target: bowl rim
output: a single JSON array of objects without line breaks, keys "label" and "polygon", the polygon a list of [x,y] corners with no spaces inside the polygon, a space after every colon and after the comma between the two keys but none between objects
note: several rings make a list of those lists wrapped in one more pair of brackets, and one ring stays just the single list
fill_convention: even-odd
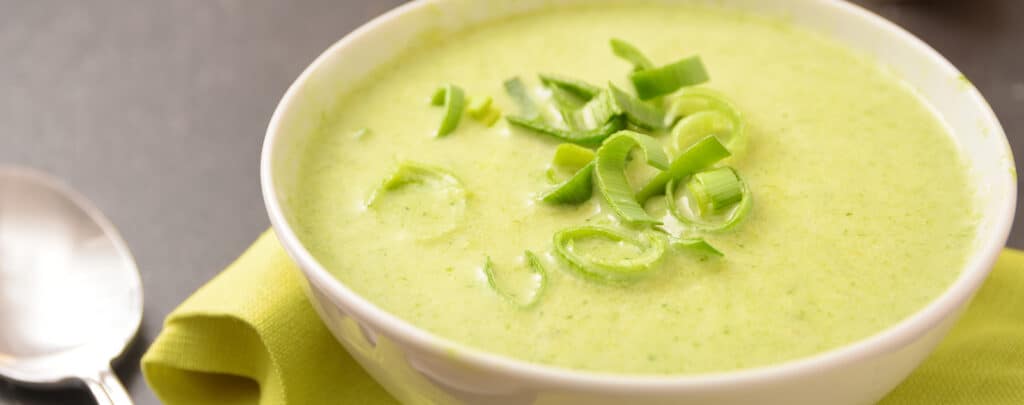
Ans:
[{"label": "bowl rim", "polygon": [[[895,350],[908,344],[928,332],[966,303],[985,280],[1008,238],[1016,207],[1017,183],[1008,179],[1004,187],[1009,193],[999,211],[996,221],[987,233],[981,235],[979,246],[964,265],[960,275],[943,293],[929,302],[926,306],[887,328],[851,343],[807,356],[752,368],[696,374],[663,375],[623,374],[577,370],[526,361],[472,347],[422,329],[382,309],[350,289],[330,274],[303,245],[284,216],[273,180],[273,162],[283,117],[295,102],[302,87],[335,54],[359,38],[370,35],[380,27],[408,13],[447,0],[421,0],[400,5],[369,21],[331,45],[312,62],[289,87],[277,106],[269,122],[261,154],[260,171],[261,190],[271,224],[280,242],[310,283],[327,295],[334,305],[342,305],[347,312],[403,345],[434,356],[452,358],[467,365],[550,385],[611,389],[621,392],[637,391],[658,392],[686,389],[715,389],[742,384],[788,378],[835,367]],[[962,75],[956,67],[926,43],[896,24],[858,5],[841,0],[812,0],[835,10],[837,15],[865,20],[881,31],[886,31],[927,55],[930,63],[956,77]],[[977,89],[972,86],[964,96],[976,105],[981,117],[1002,141],[1007,152],[1012,154],[1004,131],[990,106]]]}]

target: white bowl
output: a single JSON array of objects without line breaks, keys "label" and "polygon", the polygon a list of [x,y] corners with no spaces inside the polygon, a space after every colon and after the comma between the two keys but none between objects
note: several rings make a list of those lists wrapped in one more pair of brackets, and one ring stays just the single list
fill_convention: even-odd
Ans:
[{"label": "white bowl", "polygon": [[[279,104],[269,124],[262,157],[261,179],[264,197],[271,222],[282,244],[303,270],[312,303],[327,326],[360,364],[393,395],[405,403],[550,404],[689,404],[866,404],[879,400],[909,374],[936,346],[983,282],[1007,238],[1015,209],[1016,177],[1011,151],[999,122],[980,94],[952,65],[930,47],[897,26],[861,8],[839,0],[768,1],[760,0],[719,0],[714,3],[767,15],[780,16],[872,55],[904,77],[948,124],[957,144],[971,164],[971,176],[978,187],[983,216],[974,251],[956,282],[926,307],[905,320],[867,339],[814,356],[767,367],[728,372],[689,376],[630,376],[581,372],[529,363],[469,348],[420,329],[384,311],[340,283],[305,248],[292,230],[287,197],[295,188],[299,158],[308,135],[316,132],[321,112],[330,112],[337,99],[370,71],[393,57],[411,40],[423,32],[454,29],[554,4],[582,3],[586,0],[524,0],[514,1],[422,0],[409,3],[377,18],[337,42],[313,62],[291,86]],[[690,3],[686,0],[660,0],[665,3]]]}]

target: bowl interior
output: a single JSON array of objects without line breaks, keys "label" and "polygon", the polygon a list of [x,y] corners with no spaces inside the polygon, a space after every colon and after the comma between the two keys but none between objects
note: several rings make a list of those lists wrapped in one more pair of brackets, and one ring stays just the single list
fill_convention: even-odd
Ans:
[{"label": "bowl interior", "polygon": [[[927,325],[937,322],[937,313],[947,312],[970,296],[987,274],[988,266],[1005,242],[1012,219],[1016,196],[1016,174],[1012,156],[1004,133],[993,113],[979,93],[962,74],[932,49],[898,27],[856,6],[837,0],[812,0],[796,2],[767,2],[759,0],[718,0],[714,1],[656,0],[661,3],[708,3],[781,18],[823,34],[877,59],[907,81],[944,121],[969,165],[970,176],[977,188],[977,198],[981,221],[975,244],[975,253],[958,280],[945,294],[912,319],[932,311],[932,319],[919,319],[915,326],[905,322],[892,328],[902,330],[904,336],[923,333]],[[300,163],[310,135],[321,130],[340,98],[376,67],[394,58],[411,43],[424,36],[445,35],[488,20],[544,8],[594,2],[583,0],[523,0],[512,2],[457,0],[421,0],[401,7],[363,26],[334,45],[318,58],[291,87],[278,107],[268,129],[263,159],[262,178],[266,203],[279,237],[295,256],[320,277],[331,278],[299,242],[291,228],[294,213],[290,199],[295,193]],[[341,299],[358,308],[373,308],[374,316],[381,312],[334,281],[330,281],[347,296]],[[383,329],[400,324],[405,331],[413,328],[402,321],[386,321]]]}]

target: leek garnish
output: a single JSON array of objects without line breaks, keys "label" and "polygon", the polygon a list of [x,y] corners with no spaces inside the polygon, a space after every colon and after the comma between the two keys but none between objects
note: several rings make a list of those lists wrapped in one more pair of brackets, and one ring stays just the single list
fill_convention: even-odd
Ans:
[{"label": "leek garnish", "polygon": [[493,101],[491,97],[487,96],[482,98],[476,98],[472,99],[467,108],[467,112],[471,117],[478,118],[482,118],[491,108]]},{"label": "leek garnish", "polygon": [[673,99],[668,111],[669,117],[677,119],[700,111],[713,110],[727,112],[732,116],[738,119],[740,115],[734,105],[725,98],[725,96],[716,91],[702,87],[686,88],[678,93]]},{"label": "leek garnish", "polygon": [[700,215],[705,216],[716,214],[742,200],[742,183],[733,169],[727,167],[723,167],[695,174],[686,185],[687,189],[694,198]]},{"label": "leek garnish", "polygon": [[585,146],[596,146],[617,131],[624,129],[626,125],[625,118],[617,117],[611,119],[598,128],[589,130],[569,130],[555,127],[551,125],[532,119],[516,116],[505,116],[506,120],[511,124],[517,126],[550,136],[565,142],[569,142]]},{"label": "leek garnish", "polygon": [[367,203],[368,206],[373,206],[382,193],[395,190],[408,185],[417,184],[438,184],[442,186],[454,189],[459,190],[458,194],[465,196],[464,188],[459,180],[455,176],[440,168],[416,162],[407,161],[400,164],[398,168],[389,176],[385,180],[377,190],[372,194]]},{"label": "leek garnish", "polygon": [[602,91],[600,88],[582,81],[552,74],[540,74],[539,77],[543,85],[551,91],[551,97],[567,127],[571,129],[588,129],[601,126],[607,119],[593,125],[586,125],[580,117],[579,110],[589,101]]},{"label": "leek garnish", "polygon": [[566,127],[572,129],[583,129],[591,127],[585,123],[580,112],[582,108],[586,105],[586,101],[575,95],[567,91],[557,87],[550,88],[551,94],[551,99]]},{"label": "leek garnish", "polygon": [[592,184],[593,162],[595,154],[592,150],[570,143],[562,143],[556,150],[549,173],[549,179],[553,179],[557,169],[564,172],[574,173],[571,177],[541,196],[543,201],[555,204],[578,204],[591,199],[593,188]]},{"label": "leek garnish", "polygon": [[524,299],[516,294],[509,291],[508,287],[499,282],[494,270],[494,265],[490,257],[487,256],[483,269],[488,285],[503,299],[512,304],[522,309],[529,309],[536,305],[547,287],[548,277],[547,273],[537,255],[527,249],[524,253],[524,255],[527,266],[536,284],[531,295],[530,294]]},{"label": "leek garnish", "polygon": [[652,62],[638,49],[634,46],[620,39],[614,38],[609,41],[614,54],[620,58],[632,63],[634,67],[634,71],[640,71],[653,68],[654,66]]},{"label": "leek garnish", "polygon": [[625,116],[630,123],[645,130],[655,130],[664,128],[665,118],[664,113],[658,109],[640,101],[633,96],[623,91],[609,82],[609,89],[601,92],[587,103],[579,112],[582,121],[593,125],[602,123],[615,116]]},{"label": "leek garnish", "polygon": [[[664,255],[666,248],[665,238],[650,230],[641,233],[639,238],[634,238],[625,233],[608,228],[593,226],[582,226],[561,230],[554,235],[553,241],[556,253],[569,263],[572,268],[591,278],[607,281],[627,281],[638,277],[648,272]],[[615,243],[621,243],[631,245],[641,251],[635,257],[615,259],[605,259],[578,250],[576,244],[586,238],[599,238]]]},{"label": "leek garnish", "polygon": [[614,100],[608,91],[603,90],[576,112],[579,117],[578,121],[582,122],[584,126],[591,127],[599,126],[603,123],[607,122],[614,117],[622,115],[622,111],[615,105]]},{"label": "leek garnish", "polygon": [[690,251],[708,256],[724,257],[724,254],[702,238],[687,238],[685,239],[678,239],[670,241],[670,246]]},{"label": "leek garnish", "polygon": [[544,202],[555,204],[579,204],[591,199],[593,187],[592,183],[594,164],[588,163],[577,171],[574,175],[545,194],[541,197]]},{"label": "leek garnish", "polygon": [[610,84],[609,89],[601,91],[580,108],[576,108],[579,104],[567,99],[574,96],[561,87],[553,87],[552,92],[566,125],[560,127],[547,123],[541,118],[536,105],[529,98],[521,81],[515,78],[505,82],[506,89],[514,99],[519,100],[523,114],[505,117],[511,124],[555,137],[562,140],[586,146],[596,146],[613,133],[626,127],[626,121],[645,130],[662,129],[666,121],[663,111],[648,105]]},{"label": "leek garnish", "polygon": [[568,112],[574,111],[584,106],[589,99],[584,99],[570,92],[558,87],[550,87],[551,94],[551,98],[559,109],[563,112],[563,115]]},{"label": "leek garnish", "polygon": [[[681,91],[670,104],[667,115],[667,122],[670,126],[674,124],[672,132],[676,149],[681,150],[696,140],[709,135],[714,135],[734,154],[741,152],[746,143],[745,127],[741,114],[735,106],[721,95],[711,90],[702,88],[689,88]],[[677,123],[673,123],[680,118],[683,119]]]},{"label": "leek garnish", "polygon": [[660,222],[648,214],[637,200],[625,174],[625,170],[630,152],[636,147],[640,148],[645,157],[648,164],[662,170],[669,168],[669,160],[659,142],[649,136],[630,131],[620,131],[608,139],[597,151],[595,162],[596,169],[595,178],[599,189],[615,213],[626,222],[633,224],[655,224]]},{"label": "leek garnish", "polygon": [[480,122],[488,127],[493,126],[502,116],[500,111],[496,109],[491,109],[487,114],[480,118],[475,118]]},{"label": "leek garnish", "polygon": [[565,91],[580,98],[584,101],[589,101],[603,90],[599,87],[595,86],[586,82],[558,75],[550,74],[540,74],[539,77],[542,83],[549,88],[557,88]]},{"label": "leek garnish", "polygon": [[663,193],[666,185],[672,180],[686,177],[729,156],[729,151],[713,136],[708,136],[694,144],[677,156],[668,169],[663,171],[657,175],[637,193],[636,198],[641,204],[647,201],[652,196]]},{"label": "leek garnish", "polygon": [[692,56],[664,66],[640,70],[631,73],[629,77],[635,88],[640,99],[645,100],[665,95],[670,94],[683,87],[697,85],[708,81],[709,77],[699,56]]},{"label": "leek garnish", "polygon": [[[443,137],[455,130],[459,123],[465,106],[465,98],[463,90],[456,85],[448,84],[434,92],[431,103],[435,105],[444,105],[444,117],[435,135],[437,137]],[[441,103],[438,103],[439,99]]]},{"label": "leek garnish", "polygon": [[487,126],[492,126],[500,118],[501,113],[498,109],[494,107],[492,98],[488,96],[483,98],[473,100],[467,108],[467,113],[471,117]]},{"label": "leek garnish", "polygon": [[430,99],[430,104],[433,106],[440,106],[444,105],[445,99],[447,92],[446,87],[440,87],[435,90]]},{"label": "leek garnish", "polygon": [[[520,79],[514,78],[505,82],[505,87],[510,96],[520,105],[521,114],[514,116],[506,116],[506,120],[513,125],[551,136],[560,140],[586,146],[596,146],[613,133],[625,127],[625,120],[610,116],[579,128],[575,119],[571,120],[567,119],[569,128],[559,127],[543,121],[541,117],[537,106],[529,96],[526,88]],[[570,118],[564,114],[563,118]]]},{"label": "leek garnish", "polygon": [[590,149],[569,143],[563,143],[558,146],[555,152],[552,162],[554,166],[566,169],[570,171],[576,171],[591,162],[595,156],[594,152]]},{"label": "leek garnish", "polygon": [[504,86],[505,90],[518,106],[520,110],[520,116],[528,120],[534,120],[538,118],[540,113],[538,107],[530,96],[528,90],[522,80],[516,77],[504,81]]},{"label": "leek garnish", "polygon": [[[615,216],[601,221],[616,222],[625,228],[589,225],[564,229],[554,234],[554,252],[583,276],[607,282],[628,281],[649,273],[669,248],[720,258],[724,254],[702,237],[706,233],[730,230],[749,214],[753,202],[748,186],[733,168],[713,166],[745,147],[744,123],[738,109],[718,93],[694,86],[710,80],[700,56],[691,56],[658,68],[638,48],[618,38],[609,41],[614,54],[634,65],[629,77],[637,96],[610,83],[602,88],[578,79],[552,74],[538,74],[541,83],[547,90],[534,94],[518,76],[502,83],[520,112],[504,117],[510,125],[546,135],[566,143],[559,144],[545,176],[552,183],[561,182],[539,196],[544,202],[554,204],[579,204],[591,199],[595,185]],[[419,207],[412,202],[431,197],[437,206],[425,206],[424,213],[396,215],[402,223],[417,218],[436,219],[432,211],[460,219],[465,209],[466,192],[455,178],[444,171],[417,164],[404,164],[375,191],[368,203],[373,208],[381,195],[414,184],[419,186],[393,194],[387,207],[397,214]],[[547,284],[547,275],[537,255],[526,250],[524,259],[529,270],[530,291],[518,287],[502,274],[512,274],[512,280],[527,280],[526,273],[498,273],[489,256],[483,268],[489,286],[502,298],[524,309],[535,305]],[[446,106],[445,118],[436,136],[444,136],[455,130],[463,110],[472,118],[491,126],[501,115],[490,96],[467,101],[461,89],[451,84],[433,93],[430,103]],[[626,169],[634,158],[657,170],[649,182],[636,192],[628,179],[647,178],[648,167]],[[651,134],[671,128],[671,148],[674,160]],[[651,200],[652,215],[644,208],[647,200],[664,193],[665,197]],[[449,229],[449,217],[442,216],[444,229]]]},{"label": "leek garnish", "polygon": [[665,117],[664,113],[658,109],[642,102],[633,96],[621,90],[609,82],[609,93],[614,103],[615,111],[626,115],[630,123],[634,124],[641,128],[648,130],[653,130],[662,129],[664,125]]},{"label": "leek garnish", "polygon": [[[699,230],[707,232],[724,232],[732,229],[746,218],[752,208],[752,196],[747,185],[732,168],[725,167],[699,173],[693,176],[687,186],[690,196],[696,200],[697,207],[683,211],[690,205],[681,205],[676,195],[677,184],[682,178],[675,178],[667,184],[665,191],[669,212],[681,222]],[[707,195],[706,199],[716,199],[712,194],[718,194],[719,202],[716,208],[713,202],[704,207],[700,197],[695,194],[694,190]],[[720,213],[733,206],[735,206],[722,217]],[[738,201],[734,197],[737,187],[740,194]],[[703,176],[702,182],[695,179],[699,176]],[[713,186],[717,191],[710,190]]]},{"label": "leek garnish", "polygon": [[[406,162],[401,163],[396,170],[385,179],[382,183],[371,195],[367,201],[366,206],[376,211],[382,209],[380,205],[387,195],[391,195],[409,187],[418,186],[424,186],[437,193],[442,198],[440,206],[450,211],[452,220],[432,233],[418,236],[422,238],[427,238],[439,236],[453,230],[464,213],[468,194],[460,181],[453,175],[443,169],[415,162]],[[395,194],[398,198],[402,199],[402,194]],[[422,200],[421,196],[416,196],[417,200]]]}]

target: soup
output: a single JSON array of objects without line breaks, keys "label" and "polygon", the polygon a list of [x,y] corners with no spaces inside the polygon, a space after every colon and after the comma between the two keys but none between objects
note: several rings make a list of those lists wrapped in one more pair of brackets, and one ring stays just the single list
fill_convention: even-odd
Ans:
[{"label": "soup", "polygon": [[[811,355],[875,334],[917,311],[951,284],[968,256],[978,221],[964,162],[944,125],[907,85],[878,63],[826,38],[780,21],[714,8],[637,4],[558,9],[525,15],[423,40],[347,94],[304,151],[297,192],[290,196],[297,234],[315,257],[343,283],[378,306],[430,332],[471,347],[535,363],[596,372],[635,374],[692,374],[764,366]],[[702,144],[731,153],[674,180],[673,187],[650,186],[659,176]],[[618,125],[604,132],[592,114],[558,114],[565,111],[585,112],[597,97],[611,97]],[[696,82],[658,90],[672,75],[645,76],[636,72],[663,72],[672,63]],[[660,124],[644,127],[643,113],[627,111],[629,106],[657,112]],[[715,115],[704,123],[686,119],[709,108]],[[570,130],[574,125],[595,127],[590,139]],[[653,67],[631,58],[630,50],[641,52]],[[636,146],[649,140],[657,144],[644,154]],[[600,88],[600,96],[587,97],[590,87]],[[701,64],[711,81],[699,80]],[[625,194],[616,174],[628,180]],[[621,37],[613,53],[608,40]]]}]

